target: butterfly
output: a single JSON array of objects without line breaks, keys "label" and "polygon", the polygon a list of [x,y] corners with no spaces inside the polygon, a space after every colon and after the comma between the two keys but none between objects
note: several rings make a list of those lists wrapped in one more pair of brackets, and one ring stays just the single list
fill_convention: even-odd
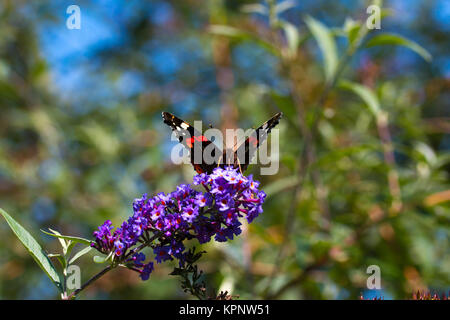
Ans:
[{"label": "butterfly", "polygon": [[[162,117],[164,121],[172,130],[180,143],[190,151],[191,163],[197,173],[205,173],[210,174],[217,167],[231,166],[236,169],[239,168],[241,172],[245,171],[250,163],[258,147],[266,140],[268,135],[271,131],[279,122],[283,114],[281,112],[276,114],[256,129],[240,144],[231,149],[224,148],[223,151],[196,129],[188,123],[174,115],[167,112],[162,112]],[[201,156],[195,157],[196,154]]]}]

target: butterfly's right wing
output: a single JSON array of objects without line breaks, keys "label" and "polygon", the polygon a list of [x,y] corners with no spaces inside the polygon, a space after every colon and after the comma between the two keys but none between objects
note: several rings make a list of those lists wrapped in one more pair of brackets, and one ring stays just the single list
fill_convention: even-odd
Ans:
[{"label": "butterfly's right wing", "polygon": [[239,147],[235,148],[234,157],[234,167],[236,168],[240,167],[242,172],[245,171],[255,155],[256,151],[263,142],[267,139],[268,135],[271,131],[279,122],[283,114],[281,112],[276,114],[252,132],[252,134],[248,137],[245,140]]},{"label": "butterfly's right wing", "polygon": [[[198,174],[199,173],[211,173],[216,166],[222,154],[220,149],[200,132],[188,123],[168,112],[162,112],[162,116],[165,123],[170,126],[180,143],[190,151],[191,158],[191,162]],[[208,161],[203,158],[207,156],[207,153],[204,153],[205,147],[212,151],[210,153],[214,159]],[[202,152],[198,157],[198,162],[193,154]]]}]

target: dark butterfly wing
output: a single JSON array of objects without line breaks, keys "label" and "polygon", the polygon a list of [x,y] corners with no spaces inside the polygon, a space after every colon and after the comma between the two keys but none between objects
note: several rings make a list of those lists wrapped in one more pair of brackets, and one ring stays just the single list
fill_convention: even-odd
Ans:
[{"label": "dark butterfly wing", "polygon": [[281,112],[276,114],[251,133],[239,147],[235,148],[234,155],[234,167],[236,168],[240,167],[241,171],[244,172],[247,168],[254,156],[259,146],[266,140],[268,135],[271,131],[279,122],[283,114]]},{"label": "dark butterfly wing", "polygon": [[[221,151],[214,143],[209,140],[200,132],[188,123],[168,112],[162,112],[162,116],[165,123],[170,126],[180,143],[190,151],[191,162],[194,168],[197,173],[211,173],[216,166],[221,155]],[[208,147],[212,149],[211,156],[215,159],[212,161],[206,161],[204,151]],[[199,161],[196,161],[194,154],[199,152]]]}]

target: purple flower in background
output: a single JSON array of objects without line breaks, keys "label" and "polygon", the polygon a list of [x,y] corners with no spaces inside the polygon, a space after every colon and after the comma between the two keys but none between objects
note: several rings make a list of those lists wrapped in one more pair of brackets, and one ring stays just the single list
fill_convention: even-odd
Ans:
[{"label": "purple flower in background", "polygon": [[216,241],[222,242],[230,240],[241,233],[241,223],[239,219],[245,217],[249,224],[262,212],[262,205],[266,196],[264,192],[258,190],[259,182],[254,180],[252,176],[246,177],[236,170],[230,167],[224,169],[218,167],[209,175],[204,173],[194,176],[193,185],[202,185],[206,192],[197,191],[187,184],[180,184],[176,190],[168,194],[160,193],[149,199],[146,194],[133,202],[133,215],[122,223],[121,227],[113,231],[112,222],[108,220],[94,232],[95,242],[91,245],[104,254],[115,253],[114,260],[131,263],[130,268],[139,272],[142,280],[147,280],[154,268],[153,262],[145,263],[145,254],[135,251],[139,243],[139,250],[146,247],[152,247],[155,261],[159,263],[169,260],[177,259],[181,265],[184,260],[185,252],[183,241],[195,238],[201,243],[209,242],[213,236]]}]

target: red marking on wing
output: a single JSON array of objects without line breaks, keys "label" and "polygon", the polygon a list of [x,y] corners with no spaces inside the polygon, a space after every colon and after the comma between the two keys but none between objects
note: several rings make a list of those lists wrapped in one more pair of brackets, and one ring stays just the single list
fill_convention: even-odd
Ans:
[{"label": "red marking on wing", "polygon": [[195,141],[194,137],[192,137],[186,140],[186,145],[190,148],[194,147],[193,146],[194,141]]},{"label": "red marking on wing", "polygon": [[197,164],[193,164],[195,171],[200,174],[205,172],[203,170],[203,168],[202,170],[201,165]]},{"label": "red marking on wing", "polygon": [[248,142],[253,144],[253,145],[255,148],[258,144],[258,139],[252,136],[251,135],[248,139]]},{"label": "red marking on wing", "polygon": [[192,148],[195,141],[202,142],[206,142],[210,141],[204,136],[202,135],[200,136],[194,136],[186,140],[186,145],[190,148]]},{"label": "red marking on wing", "polygon": [[201,142],[205,142],[209,141],[205,136],[202,135],[200,136],[195,137],[194,135],[194,137],[197,141]]}]

